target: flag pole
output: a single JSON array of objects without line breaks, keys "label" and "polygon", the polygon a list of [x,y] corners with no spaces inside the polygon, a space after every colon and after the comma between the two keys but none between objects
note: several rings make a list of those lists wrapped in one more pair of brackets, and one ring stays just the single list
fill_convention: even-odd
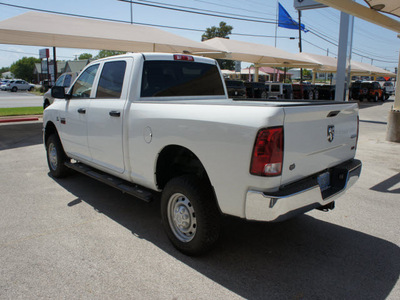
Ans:
[{"label": "flag pole", "polygon": [[[277,45],[277,37],[278,21],[279,23],[278,18],[279,4],[279,0],[277,0],[276,11],[276,16],[275,33],[275,49]],[[274,78],[273,78],[276,82],[276,68],[274,68]]]},{"label": "flag pole", "polygon": [[279,1],[280,0],[277,0],[276,16],[275,32],[275,48],[277,45],[277,35],[278,21],[279,23],[278,18],[279,2]]}]

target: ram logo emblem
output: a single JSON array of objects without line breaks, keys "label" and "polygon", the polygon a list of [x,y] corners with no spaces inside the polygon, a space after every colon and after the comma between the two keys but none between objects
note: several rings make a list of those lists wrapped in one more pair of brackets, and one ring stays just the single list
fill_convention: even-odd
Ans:
[{"label": "ram logo emblem", "polygon": [[334,125],[329,125],[327,128],[327,138],[329,142],[332,142],[334,139],[335,132],[335,128]]}]

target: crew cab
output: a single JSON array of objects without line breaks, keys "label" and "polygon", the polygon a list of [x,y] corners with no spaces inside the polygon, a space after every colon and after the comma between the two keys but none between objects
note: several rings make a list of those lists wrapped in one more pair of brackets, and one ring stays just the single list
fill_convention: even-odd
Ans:
[{"label": "crew cab", "polygon": [[53,87],[52,96],[65,100],[55,102],[43,111],[44,139],[50,175],[63,178],[72,169],[97,179],[145,201],[160,200],[162,222],[167,235],[177,249],[188,255],[197,255],[211,249],[219,237],[222,215],[230,215],[249,220],[274,222],[283,220],[316,208],[324,210],[333,209],[335,200],[358,180],[362,163],[355,159],[358,135],[358,105],[354,103],[340,103],[312,101],[242,101],[229,99],[223,77],[215,60],[202,57],[180,54],[136,53],[106,58],[92,62],[85,68],[66,93],[63,87]]}]

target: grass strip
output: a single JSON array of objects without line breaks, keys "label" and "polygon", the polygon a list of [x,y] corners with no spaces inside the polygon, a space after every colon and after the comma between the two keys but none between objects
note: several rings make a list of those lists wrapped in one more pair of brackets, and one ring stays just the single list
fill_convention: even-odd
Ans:
[{"label": "grass strip", "polygon": [[5,116],[15,116],[34,115],[42,115],[43,113],[43,108],[41,107],[18,107],[14,108],[0,108],[0,117]]}]

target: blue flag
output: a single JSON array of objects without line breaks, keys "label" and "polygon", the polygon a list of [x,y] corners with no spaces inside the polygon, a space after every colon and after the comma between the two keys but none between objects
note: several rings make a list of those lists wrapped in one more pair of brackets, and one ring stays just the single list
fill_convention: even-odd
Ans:
[{"label": "blue flag", "polygon": [[[299,25],[298,22],[294,21],[287,11],[285,9],[279,2],[279,16],[278,27],[281,27],[289,29],[294,29],[298,30],[299,29]],[[308,30],[306,30],[304,24],[301,24],[301,30],[305,32],[308,32]]]}]

